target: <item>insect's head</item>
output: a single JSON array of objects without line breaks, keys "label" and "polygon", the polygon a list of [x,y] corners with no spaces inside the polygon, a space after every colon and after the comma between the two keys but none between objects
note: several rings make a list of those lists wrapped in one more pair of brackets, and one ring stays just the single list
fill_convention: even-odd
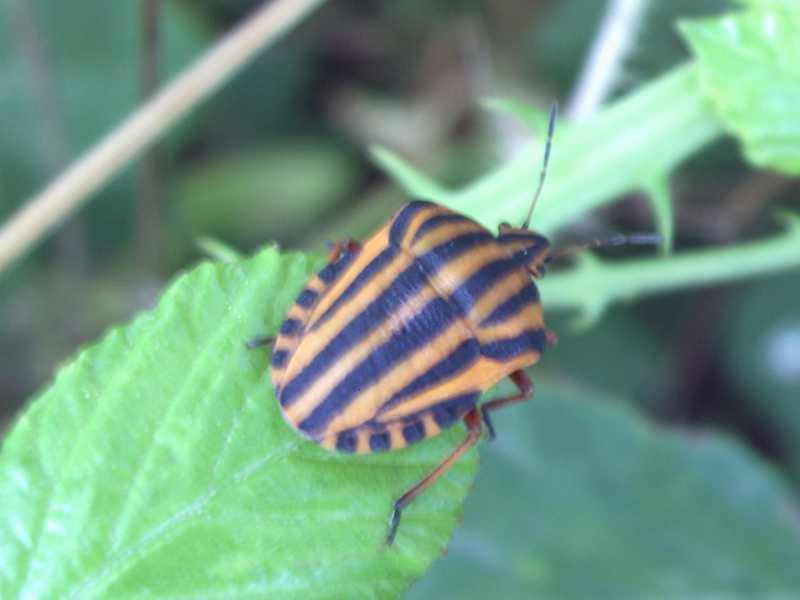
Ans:
[{"label": "insect's head", "polygon": [[535,277],[541,277],[545,272],[546,268],[552,257],[549,240],[545,236],[527,228],[517,228],[503,222],[499,227],[498,241],[516,261],[520,263]]}]

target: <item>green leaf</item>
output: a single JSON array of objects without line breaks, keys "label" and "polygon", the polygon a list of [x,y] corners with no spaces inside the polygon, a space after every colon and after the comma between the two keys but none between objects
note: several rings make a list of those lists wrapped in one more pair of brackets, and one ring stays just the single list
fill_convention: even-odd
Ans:
[{"label": "green leaf", "polygon": [[787,9],[792,8],[796,8],[797,5],[795,0],[735,0],[736,3],[744,6],[770,8],[783,8]]},{"label": "green leaf", "polygon": [[[481,100],[481,106],[486,109],[510,116],[519,121],[526,126],[529,131],[542,139],[547,130],[548,120],[548,113],[536,107],[521,101],[507,98],[492,97]],[[558,125],[563,128],[563,124]]]},{"label": "green leaf", "polygon": [[[719,134],[719,125],[697,89],[697,73],[693,65],[678,68],[603,110],[590,120],[577,126],[556,126],[547,181],[532,223],[534,229],[549,234],[591,209],[604,205],[625,193],[653,187],[654,174],[670,173],[675,166]],[[372,151],[375,158],[406,190],[438,201],[474,218],[493,230],[502,222],[516,223],[522,220],[537,184],[542,155],[542,139],[537,139],[515,157],[460,190],[449,192],[394,155],[384,150]],[[519,116],[530,123],[536,109],[525,109],[519,102],[494,100],[490,106]],[[659,204],[656,219],[665,234],[665,208]]]},{"label": "green leaf", "polygon": [[[697,74],[693,66],[687,65],[672,71],[603,110],[590,120],[571,127],[556,126],[547,181],[532,220],[532,228],[548,234],[590,210],[606,204],[625,193],[640,190],[649,183],[654,173],[668,173],[683,160],[718,135],[720,127],[697,90]],[[537,183],[542,150],[542,139],[537,139],[511,160],[462,189],[447,195],[444,203],[477,219],[492,230],[501,222],[521,223]]]},{"label": "green leaf", "polygon": [[766,465],[728,437],[710,433],[676,434],[651,427],[623,406],[580,390],[538,381],[534,401],[496,414],[497,438],[485,454],[474,492],[467,501],[465,524],[456,535],[446,557],[412,591],[411,598],[507,599],[660,598],[796,598],[800,593],[800,570],[796,569],[800,548],[800,523],[797,504],[786,484]]},{"label": "green leaf", "polygon": [[[140,76],[139,4],[123,2],[111,6],[104,0],[86,0],[76,4],[39,1],[2,3],[0,14],[5,33],[0,41],[0,112],[3,116],[3,125],[0,129],[0,162],[3,166],[3,186],[0,190],[0,209],[20,203],[60,168],[97,141],[140,103]],[[160,20],[160,70],[163,81],[168,81],[204,49],[210,37],[174,3],[165,3]],[[102,193],[107,201],[94,203],[93,213],[104,217],[103,226],[97,228],[97,236],[108,236],[112,230],[115,241],[132,220],[121,197],[132,191],[133,179],[126,175],[116,185]]]},{"label": "green leaf", "polygon": [[379,146],[371,146],[370,151],[370,156],[373,161],[388,174],[394,178],[412,198],[424,199],[437,201],[442,199],[447,193],[443,187],[392,151]]},{"label": "green leaf", "polygon": [[157,306],[83,351],[59,371],[53,384],[36,398],[5,439],[0,461],[0,598],[55,598],[182,597],[254,598],[343,598],[396,596],[444,550],[477,466],[474,450],[405,512],[394,547],[383,546],[392,501],[442,459],[463,434],[457,427],[436,438],[402,451],[363,457],[328,452],[298,436],[281,418],[269,381],[268,350],[246,350],[246,340],[275,331],[308,275],[320,266],[320,261],[267,249],[252,258],[232,263],[205,263],[174,281]]},{"label": "green leaf", "polygon": [[197,240],[197,247],[209,258],[223,262],[234,262],[242,258],[241,253],[232,247],[217,239],[209,237],[202,237]]},{"label": "green leaf", "polygon": [[795,2],[789,3],[773,2],[755,2],[752,9],[715,18],[680,23],[680,29],[698,60],[700,79],[704,91],[728,129],[741,140],[746,156],[753,164],[792,174],[800,174],[800,50],[800,13]]},{"label": "green leaf", "polygon": [[649,202],[653,210],[657,229],[661,237],[661,250],[663,254],[667,254],[671,252],[674,241],[674,219],[671,194],[669,185],[668,174],[662,174],[653,177],[648,180],[645,185],[645,191]]},{"label": "green leaf", "polygon": [[357,170],[352,158],[341,148],[314,140],[273,145],[229,155],[205,164],[183,175],[174,187],[172,208],[176,218],[187,224],[191,233],[185,237],[191,239],[199,235],[208,235],[229,239],[238,239],[261,244],[265,239],[286,243],[307,230],[309,224],[322,218],[339,201],[344,200],[354,187]]},{"label": "green leaf", "polygon": [[[556,376],[596,391],[631,400],[636,405],[645,407],[650,412],[657,408],[653,391],[661,389],[669,375],[670,360],[665,360],[663,341],[651,331],[651,323],[642,321],[629,306],[620,306],[608,311],[599,322],[590,329],[576,331],[564,316],[551,313],[544,298],[545,315],[548,327],[558,334],[558,343],[547,350],[542,359],[541,367]],[[600,358],[624,356],[625,360],[610,360]]]}]

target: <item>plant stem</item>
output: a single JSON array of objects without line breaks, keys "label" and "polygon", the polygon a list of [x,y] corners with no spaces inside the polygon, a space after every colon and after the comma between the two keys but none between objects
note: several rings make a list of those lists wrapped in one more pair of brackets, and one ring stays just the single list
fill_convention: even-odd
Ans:
[{"label": "plant stem", "polygon": [[800,216],[787,218],[787,226],[785,230],[769,238],[717,249],[690,251],[666,257],[618,261],[599,260],[586,254],[575,268],[550,274],[540,282],[544,305],[550,309],[577,309],[590,318],[598,317],[609,302],[632,299],[667,291],[719,284],[746,278],[765,276],[790,268],[800,268]]},{"label": "plant stem", "polygon": [[166,130],[227,80],[260,50],[277,39],[324,0],[275,0],[267,3],[243,23],[219,42],[160,93],[141,107],[37,195],[28,201],[0,230],[0,272],[27,250],[46,233],[65,218]]}]

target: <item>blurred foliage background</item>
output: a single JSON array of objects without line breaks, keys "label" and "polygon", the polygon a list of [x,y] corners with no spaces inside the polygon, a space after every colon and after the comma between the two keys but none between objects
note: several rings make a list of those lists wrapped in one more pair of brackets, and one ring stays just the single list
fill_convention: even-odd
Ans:
[{"label": "blurred foliage background", "polygon": [[[196,240],[207,235],[246,252],[273,241],[286,248],[324,251],[326,241],[365,237],[396,210],[406,197],[366,156],[366,144],[384,144],[445,183],[464,183],[515,152],[530,136],[521,125],[479,107],[485,96],[517,97],[545,107],[554,98],[566,107],[607,3],[572,0],[486,2],[441,0],[411,0],[404,2],[342,1],[329,4],[253,63],[170,134],[149,157],[131,168],[0,280],[0,419],[10,422],[28,398],[50,378],[57,364],[112,325],[152,305],[168,277],[202,257]],[[575,331],[566,315],[547,314],[560,341],[534,373],[623,399],[652,422],[681,432],[701,426],[726,431],[796,487],[800,478],[800,271],[760,280],[705,288],[617,306],[590,330]],[[3,218],[133,109],[147,92],[148,72],[166,81],[257,4],[254,0],[203,0],[163,2],[157,20],[156,62],[149,65],[142,3],[87,0],[77,3],[13,0],[2,9],[4,34],[0,39],[0,210]],[[677,251],[755,238],[771,229],[770,209],[795,202],[800,190],[797,180],[747,166],[730,138],[710,145],[672,176]],[[689,58],[673,24],[677,18],[715,14],[731,8],[721,0],[651,2],[623,64],[612,97],[620,96]],[[451,556],[439,562],[415,592],[422,599],[456,576],[464,555],[504,562],[479,542],[492,533],[492,499],[515,495],[520,479],[483,473],[466,519],[484,538],[457,533]],[[611,232],[653,230],[651,212],[633,195],[591,215],[562,234],[564,240],[580,240]],[[536,565],[517,565],[518,574]]]}]

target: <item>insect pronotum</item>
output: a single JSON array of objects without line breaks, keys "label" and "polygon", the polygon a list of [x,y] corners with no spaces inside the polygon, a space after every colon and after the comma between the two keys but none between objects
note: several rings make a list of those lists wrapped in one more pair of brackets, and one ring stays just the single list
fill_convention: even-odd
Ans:
[{"label": "insect pronotum", "polygon": [[[545,327],[538,292],[532,278],[542,276],[551,257],[549,240],[527,228],[543,186],[554,129],[556,106],[552,105],[542,167],[536,192],[521,228],[502,224],[496,237],[478,223],[443,206],[418,200],[404,205],[389,222],[363,244],[350,240],[337,243],[331,252],[326,266],[308,281],[284,320],[272,350],[272,381],[283,418],[300,433],[329,450],[361,453],[394,450],[433,436],[461,420],[466,426],[466,437],[434,470],[396,499],[392,509],[386,543],[393,543],[403,509],[426,489],[478,440],[484,425],[491,437],[495,436],[490,411],[530,398],[533,385],[523,369],[537,362],[546,345],[555,339]],[[481,394],[507,376],[519,390],[515,394],[477,405]]]}]

